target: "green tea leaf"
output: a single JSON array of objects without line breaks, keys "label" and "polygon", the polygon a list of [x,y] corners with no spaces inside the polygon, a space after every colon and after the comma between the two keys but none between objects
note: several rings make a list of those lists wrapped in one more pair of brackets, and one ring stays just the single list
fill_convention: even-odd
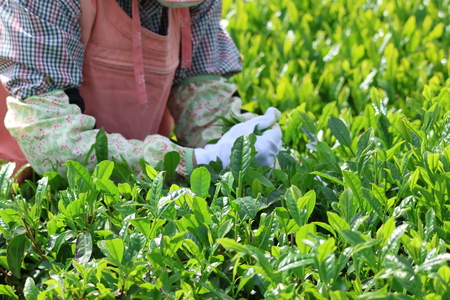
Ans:
[{"label": "green tea leaf", "polygon": [[11,299],[18,300],[19,298],[17,294],[16,294],[11,286],[7,285],[0,284],[0,295],[5,295],[11,298]]},{"label": "green tea leaf", "polygon": [[122,239],[116,238],[115,239],[107,240],[102,240],[98,242],[98,245],[100,249],[104,255],[113,259],[120,263],[122,262],[122,260],[124,252],[124,243]]},{"label": "green tea leaf", "polygon": [[249,169],[245,177],[244,178],[245,181],[250,184],[256,179],[258,179],[263,186],[268,187],[274,187],[273,183],[266,177],[262,174],[254,170],[250,169]]},{"label": "green tea leaf", "polygon": [[120,194],[118,189],[114,182],[110,180],[98,179],[95,183],[96,188],[102,192],[105,196],[109,196],[113,199],[112,203],[116,203],[120,201]]},{"label": "green tea leaf", "polygon": [[67,173],[67,177],[70,188],[76,189],[78,186],[81,192],[86,192],[89,190],[93,189],[94,185],[93,180],[90,175],[88,170],[82,165],[78,162],[69,160],[64,164],[68,167]]},{"label": "green tea leaf", "polygon": [[246,175],[250,166],[251,160],[252,147],[251,147],[249,139],[247,136],[241,136],[236,139],[233,146],[230,159],[230,168],[232,173],[235,180],[240,180],[239,173],[242,172],[241,176],[243,179]]},{"label": "green tea leaf", "polygon": [[239,214],[240,218],[243,219],[247,216],[251,219],[254,219],[258,211],[259,207],[259,203],[256,203],[256,202],[253,198],[249,197],[245,197],[243,198],[239,198],[233,201],[234,202],[240,205]]},{"label": "green tea leaf", "polygon": [[80,233],[78,236],[76,243],[75,255],[74,260],[80,264],[83,265],[88,263],[91,257],[93,248],[92,239],[91,234],[88,232],[84,233]]},{"label": "green tea leaf", "polygon": [[234,224],[232,219],[229,219],[225,221],[225,222],[221,224],[217,230],[217,238],[224,238],[226,235],[232,228]]},{"label": "green tea leaf", "polygon": [[302,253],[288,253],[286,256],[282,257],[281,261],[278,264],[276,272],[281,272],[296,268],[303,266],[313,265],[314,261],[314,259],[309,255]]},{"label": "green tea leaf", "polygon": [[106,160],[103,160],[95,167],[93,175],[96,179],[108,180],[112,174],[114,169],[114,162]]},{"label": "green tea leaf", "polygon": [[167,153],[164,157],[164,168],[170,180],[172,180],[174,177],[176,169],[180,162],[180,154],[176,151],[172,151]]},{"label": "green tea leaf", "polygon": [[8,265],[10,270],[15,277],[21,278],[21,263],[24,257],[25,246],[27,241],[26,235],[22,234],[23,235],[18,235],[13,238],[9,243],[6,250]]},{"label": "green tea leaf", "polygon": [[298,229],[295,235],[296,243],[300,253],[308,253],[308,252],[311,248],[311,247],[303,242],[303,240],[308,239],[306,240],[311,240],[316,234],[317,233],[315,224],[306,224]]},{"label": "green tea leaf", "polygon": [[344,177],[344,181],[351,189],[353,193],[356,197],[358,201],[359,204],[364,207],[365,202],[363,196],[361,189],[362,186],[360,180],[357,176],[357,175],[353,173],[346,170],[344,170],[343,173]]},{"label": "green tea leaf", "polygon": [[25,282],[25,284],[23,290],[24,295],[26,300],[38,300],[38,297],[40,293],[39,289],[36,287],[35,282],[32,277],[28,277]]},{"label": "green tea leaf", "polygon": [[209,196],[209,189],[211,180],[211,176],[207,169],[205,167],[202,167],[195,169],[192,173],[190,177],[190,185],[192,192],[193,192],[198,196],[202,198],[205,198]]},{"label": "green tea leaf", "polygon": [[97,158],[97,162],[99,163],[103,161],[108,159],[108,141],[106,133],[102,127],[98,132],[96,136],[95,149],[96,156]]},{"label": "green tea leaf", "polygon": [[303,226],[303,219],[300,213],[298,205],[298,200],[302,197],[302,193],[301,192],[297,187],[293,186],[289,188],[286,194],[286,202],[287,208],[291,216],[299,226]]},{"label": "green tea leaf", "polygon": [[328,221],[333,228],[337,231],[343,230],[345,229],[349,230],[350,229],[350,225],[343,219],[340,216],[335,213],[331,212],[327,212],[328,220]]},{"label": "green tea leaf", "polygon": [[329,120],[329,127],[332,133],[338,140],[341,144],[351,149],[351,141],[350,134],[347,127],[344,122],[340,119],[335,117],[331,117]]}]

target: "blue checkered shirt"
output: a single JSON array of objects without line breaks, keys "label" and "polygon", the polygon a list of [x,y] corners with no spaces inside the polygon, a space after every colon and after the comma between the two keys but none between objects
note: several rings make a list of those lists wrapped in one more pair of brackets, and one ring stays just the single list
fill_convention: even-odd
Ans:
[{"label": "blue checkered shirt", "polygon": [[[0,80],[10,94],[22,99],[54,90],[80,86],[82,79],[82,68],[84,53],[84,47],[80,41],[80,25],[81,9],[79,1],[69,0],[52,0],[34,1],[0,0]],[[210,74],[222,75],[226,77],[233,75],[241,70],[241,64],[238,51],[230,38],[219,25],[221,18],[221,0],[208,0],[190,8],[193,50],[192,67],[185,69],[179,68],[176,73],[174,83],[199,75]],[[160,34],[165,34],[168,25],[166,10],[155,0],[142,0],[140,4],[141,25],[148,30]],[[131,0],[117,0],[118,3],[129,16],[131,16]]]}]

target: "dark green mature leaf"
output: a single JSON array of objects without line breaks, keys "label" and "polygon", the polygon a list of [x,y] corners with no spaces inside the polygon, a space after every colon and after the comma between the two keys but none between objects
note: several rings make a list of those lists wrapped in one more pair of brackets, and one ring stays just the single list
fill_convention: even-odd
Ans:
[{"label": "dark green mature leaf", "polygon": [[211,180],[211,176],[208,170],[204,167],[200,167],[200,168],[195,169],[192,173],[190,177],[190,185],[192,192],[193,192],[198,196],[202,198],[205,198],[209,196],[209,189]]},{"label": "dark green mature leaf", "polygon": [[108,141],[106,133],[103,128],[101,128],[96,135],[95,150],[98,163],[108,159]]},{"label": "dark green mature leaf", "polygon": [[229,231],[230,231],[234,224],[232,219],[229,219],[222,223],[217,230],[217,238],[224,238]]},{"label": "dark green mature leaf", "polygon": [[74,259],[80,264],[84,265],[84,264],[88,263],[91,257],[93,248],[92,235],[88,232],[84,233],[80,233],[78,236],[76,243],[75,255]]},{"label": "dark green mature leaf", "polygon": [[246,175],[251,164],[251,159],[252,149],[249,138],[246,136],[241,136],[236,139],[233,146],[230,158],[230,168],[232,173],[235,180],[240,180],[239,173],[242,172],[241,176],[243,179]]},{"label": "dark green mature leaf", "polygon": [[273,183],[266,177],[262,174],[254,170],[250,169],[249,169],[245,177],[244,176],[244,180],[250,184],[256,179],[258,179],[263,186],[268,187],[274,187]]},{"label": "dark green mature leaf", "polygon": [[7,255],[7,259],[9,268],[13,275],[20,279],[21,275],[21,263],[24,257],[25,246],[27,241],[26,235],[18,235],[13,238],[9,243],[6,251]]},{"label": "dark green mature leaf", "polygon": [[362,134],[359,138],[357,144],[357,149],[356,156],[359,157],[364,154],[373,143],[374,132],[373,128],[370,128]]},{"label": "dark green mature leaf", "polygon": [[171,151],[164,156],[164,168],[166,171],[166,173],[171,181],[173,177],[174,177],[176,169],[180,162],[180,154],[176,151]]},{"label": "dark green mature leaf", "polygon": [[303,226],[303,220],[299,210],[298,203],[297,205],[298,201],[302,196],[301,192],[297,187],[293,186],[289,188],[286,194],[286,202],[287,208],[291,216],[299,226]]},{"label": "dark green mature leaf", "polygon": [[64,164],[68,167],[67,173],[67,177],[69,185],[73,190],[79,187],[80,191],[83,192],[93,189],[94,185],[93,180],[89,172],[84,166],[79,163],[75,161],[68,161]]},{"label": "dark green mature leaf", "polygon": [[233,201],[234,202],[238,204],[239,204],[240,209],[239,210],[239,215],[241,219],[245,218],[246,216],[250,218],[250,219],[254,219],[257,213],[260,206],[259,205],[252,197],[245,197],[243,198],[239,198]]},{"label": "dark green mature leaf", "polygon": [[351,141],[350,134],[347,127],[344,122],[340,119],[335,117],[331,117],[329,120],[329,127],[332,133],[338,140],[341,144],[351,149]]},{"label": "dark green mature leaf", "polygon": [[361,188],[362,193],[365,199],[376,213],[380,219],[384,220],[385,218],[385,216],[383,212],[383,208],[381,203],[380,202],[373,194],[370,190],[365,188]]}]

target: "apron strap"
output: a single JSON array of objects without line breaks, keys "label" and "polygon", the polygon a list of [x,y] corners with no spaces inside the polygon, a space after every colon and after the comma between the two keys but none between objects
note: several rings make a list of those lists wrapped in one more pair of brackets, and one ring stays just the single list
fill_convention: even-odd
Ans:
[{"label": "apron strap", "polygon": [[132,0],[132,17],[133,21],[132,25],[133,49],[134,71],[136,85],[137,97],[138,103],[143,104],[147,103],[148,100],[145,80],[143,59],[142,48],[141,25],[138,3],[141,0]]},{"label": "apron strap", "polygon": [[192,48],[191,29],[190,14],[189,7],[185,7],[181,8],[181,68],[187,68],[191,67],[192,59]]}]

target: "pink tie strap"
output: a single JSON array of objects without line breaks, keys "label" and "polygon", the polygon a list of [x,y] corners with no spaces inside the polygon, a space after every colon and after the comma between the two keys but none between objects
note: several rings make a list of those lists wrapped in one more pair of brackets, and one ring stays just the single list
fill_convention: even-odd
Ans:
[{"label": "pink tie strap", "polygon": [[142,48],[141,25],[138,3],[141,0],[133,0],[132,7],[132,15],[133,21],[132,25],[133,47],[134,74],[135,76],[137,97],[138,102],[142,104],[147,103],[148,100],[147,95],[146,84],[145,79],[143,59]]},{"label": "pink tie strap", "polygon": [[191,35],[190,16],[189,7],[181,8],[180,7],[182,16],[181,25],[181,68],[187,68],[191,67],[192,57],[192,44]]}]

